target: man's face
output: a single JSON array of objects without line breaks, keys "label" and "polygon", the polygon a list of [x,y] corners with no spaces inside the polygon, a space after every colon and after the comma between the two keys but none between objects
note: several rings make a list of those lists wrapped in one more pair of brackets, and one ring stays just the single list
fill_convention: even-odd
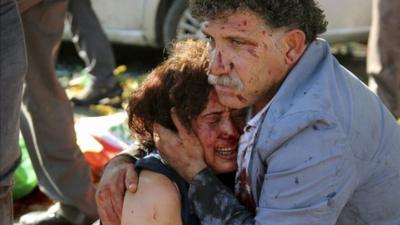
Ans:
[{"label": "man's face", "polygon": [[210,83],[214,85],[221,103],[226,106],[233,108],[242,108],[254,105],[257,111],[267,104],[276,92],[287,73],[289,68],[285,59],[285,50],[282,39],[285,33],[284,31],[278,29],[272,30],[266,26],[263,20],[255,14],[249,11],[238,11],[225,17],[207,21],[203,25],[203,32],[210,40],[210,58],[209,79]]},{"label": "man's face", "polygon": [[192,128],[202,144],[204,151],[205,161],[210,168],[217,173],[222,173],[233,172],[237,166],[236,160],[239,135],[238,130],[233,121],[232,114],[232,110],[220,104],[215,91],[211,91],[208,100],[206,108],[202,111],[198,117],[192,120]]}]

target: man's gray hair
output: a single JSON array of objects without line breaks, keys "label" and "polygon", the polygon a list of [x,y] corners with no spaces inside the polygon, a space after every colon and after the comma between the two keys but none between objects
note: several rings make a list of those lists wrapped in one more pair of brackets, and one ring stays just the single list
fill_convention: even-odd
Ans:
[{"label": "man's gray hair", "polygon": [[326,31],[327,23],[323,10],[319,8],[315,0],[190,0],[190,7],[194,16],[201,20],[211,20],[223,17],[240,10],[249,10],[257,14],[264,20],[266,25],[272,28],[278,28],[285,27],[289,29],[300,29],[306,34],[306,42],[309,43],[315,39],[319,35]]}]

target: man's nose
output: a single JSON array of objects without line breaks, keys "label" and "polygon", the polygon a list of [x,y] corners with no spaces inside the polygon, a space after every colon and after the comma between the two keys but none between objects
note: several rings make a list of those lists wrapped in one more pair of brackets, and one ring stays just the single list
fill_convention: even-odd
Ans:
[{"label": "man's nose", "polygon": [[213,50],[212,56],[210,60],[210,73],[214,75],[225,75],[229,74],[231,67],[226,56],[220,51],[219,50],[215,50],[214,52]]}]

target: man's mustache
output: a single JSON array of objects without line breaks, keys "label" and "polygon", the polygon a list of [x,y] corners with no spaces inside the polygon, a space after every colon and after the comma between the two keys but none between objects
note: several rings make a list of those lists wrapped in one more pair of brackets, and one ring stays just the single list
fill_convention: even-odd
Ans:
[{"label": "man's mustache", "polygon": [[240,79],[235,77],[233,77],[226,75],[221,76],[217,76],[210,74],[208,74],[208,80],[209,84],[213,85],[217,85],[230,88],[239,90],[242,89],[243,85]]}]

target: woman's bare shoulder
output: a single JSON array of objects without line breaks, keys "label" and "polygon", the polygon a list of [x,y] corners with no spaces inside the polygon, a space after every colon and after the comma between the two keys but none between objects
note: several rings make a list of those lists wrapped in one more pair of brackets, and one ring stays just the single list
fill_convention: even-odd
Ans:
[{"label": "woman's bare shoulder", "polygon": [[[161,192],[167,194],[167,196],[165,197],[178,196],[180,195],[178,190],[174,182],[164,175],[159,173],[147,170],[145,170],[140,173],[139,181],[139,185],[138,188],[142,186],[149,189],[150,190]],[[140,190],[144,192],[150,192],[147,190]],[[140,191],[139,188],[138,191]]]},{"label": "woman's bare shoulder", "polygon": [[145,170],[140,173],[138,188],[136,193],[128,193],[125,195],[122,220],[122,224],[128,224],[132,225],[139,224],[161,224],[165,225],[174,224],[182,224],[181,217],[181,213],[180,194],[174,182],[173,182],[167,177],[161,174],[151,171]]}]

